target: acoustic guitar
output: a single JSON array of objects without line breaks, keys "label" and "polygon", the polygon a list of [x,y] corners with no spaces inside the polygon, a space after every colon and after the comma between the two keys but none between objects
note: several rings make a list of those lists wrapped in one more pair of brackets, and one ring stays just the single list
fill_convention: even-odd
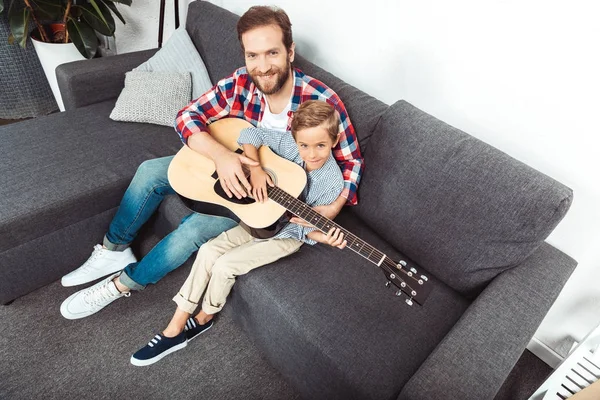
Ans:
[{"label": "acoustic guitar", "polygon": [[[398,296],[407,295],[405,300],[408,305],[413,305],[413,301],[420,305],[424,304],[432,288],[428,278],[402,260],[395,262],[386,255],[333,221],[316,212],[309,206],[297,198],[302,193],[307,181],[306,173],[302,167],[273,153],[267,146],[261,146],[259,150],[260,164],[273,180],[274,187],[267,185],[268,200],[263,203],[256,201],[249,196],[241,199],[235,197],[229,198],[222,188],[217,175],[215,165],[212,160],[184,146],[174,157],[168,169],[168,179],[173,189],[181,196],[196,202],[206,203],[227,209],[237,216],[250,230],[251,234],[257,230],[277,226],[281,218],[287,211],[309,222],[319,230],[326,233],[332,228],[339,228],[347,242],[346,248],[350,249],[382,269],[387,279],[385,286],[395,285],[398,290],[394,293]],[[241,154],[242,150],[237,142],[241,129],[253,126],[245,120],[234,118],[225,118],[209,125],[209,130],[212,137],[227,148]],[[272,229],[271,237],[278,232]]]}]

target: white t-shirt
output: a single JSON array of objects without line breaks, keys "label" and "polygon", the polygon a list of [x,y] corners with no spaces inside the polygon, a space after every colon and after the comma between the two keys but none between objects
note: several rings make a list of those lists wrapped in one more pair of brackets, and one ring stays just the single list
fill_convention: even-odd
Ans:
[{"label": "white t-shirt", "polygon": [[258,128],[270,129],[280,131],[286,131],[288,124],[288,113],[291,108],[291,98],[287,105],[281,113],[275,114],[272,113],[266,96],[265,97],[265,107],[262,118],[259,124]]}]

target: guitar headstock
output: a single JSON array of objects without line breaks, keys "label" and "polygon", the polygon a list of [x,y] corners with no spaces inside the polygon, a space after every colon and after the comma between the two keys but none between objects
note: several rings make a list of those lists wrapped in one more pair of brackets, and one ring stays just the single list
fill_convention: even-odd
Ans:
[{"label": "guitar headstock", "polygon": [[396,296],[407,295],[405,302],[412,307],[414,300],[418,305],[423,305],[432,290],[432,286],[427,276],[418,272],[414,267],[409,267],[405,261],[401,260],[393,267],[384,263],[381,267],[387,279],[386,287],[390,287],[393,283],[397,288]]}]

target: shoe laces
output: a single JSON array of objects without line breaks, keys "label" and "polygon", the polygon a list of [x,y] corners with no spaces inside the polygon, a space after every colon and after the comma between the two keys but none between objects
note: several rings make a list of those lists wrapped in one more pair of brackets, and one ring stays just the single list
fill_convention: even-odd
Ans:
[{"label": "shoe laces", "polygon": [[96,246],[95,244],[92,254],[88,259],[81,267],[82,270],[88,272],[91,268],[91,266],[94,261],[99,258],[103,251],[104,250],[102,245],[98,244]]},{"label": "shoe laces", "polygon": [[196,327],[198,325],[193,317],[190,317],[186,322],[184,329],[186,331],[191,330],[191,329]]},{"label": "shoe laces", "polygon": [[[109,286],[112,282],[112,280],[107,280],[100,285],[91,287],[84,297],[84,301],[92,306],[96,306],[101,305],[107,302],[112,298],[118,297],[110,291]],[[130,293],[121,293],[121,294],[129,297]]]},{"label": "shoe laces", "polygon": [[149,343],[148,341],[148,346],[150,347],[154,347],[154,345],[158,344],[158,341],[162,340],[162,338],[161,336],[157,334]]}]

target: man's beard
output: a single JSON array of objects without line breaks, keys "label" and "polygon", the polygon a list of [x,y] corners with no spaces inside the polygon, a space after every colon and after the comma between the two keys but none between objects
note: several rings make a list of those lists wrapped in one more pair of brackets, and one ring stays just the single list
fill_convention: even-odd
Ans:
[{"label": "man's beard", "polygon": [[[285,70],[281,70],[281,69],[277,67],[273,67],[266,73],[262,73],[251,72],[250,75],[254,83],[261,92],[266,95],[271,95],[277,93],[283,86],[288,79],[290,75],[291,68],[291,64],[288,56],[287,64]],[[274,84],[271,88],[267,88],[262,85],[259,81],[259,77],[271,75],[272,74],[276,74],[277,78]]]}]

